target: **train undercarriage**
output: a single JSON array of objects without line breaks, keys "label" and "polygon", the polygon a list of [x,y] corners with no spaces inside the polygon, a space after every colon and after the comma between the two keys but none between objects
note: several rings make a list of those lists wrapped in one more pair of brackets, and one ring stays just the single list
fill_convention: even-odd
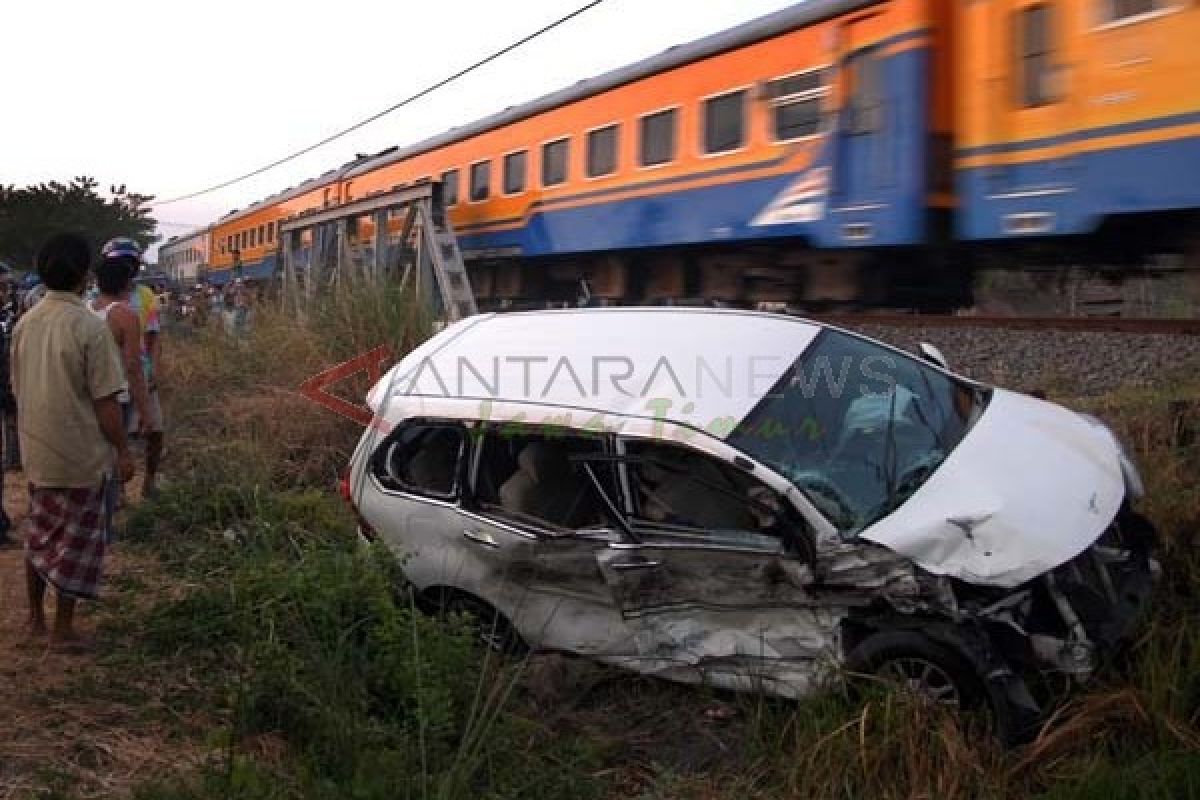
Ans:
[{"label": "train undercarriage", "polygon": [[881,249],[872,251],[822,251],[785,241],[734,245],[685,247],[528,259],[468,254],[468,269],[481,310],[508,310],[585,305],[660,305],[681,304],[801,310],[812,313],[880,310],[935,314],[973,313],[1051,316],[1200,317],[1200,214],[1126,218],[1104,225],[1094,235],[1012,243]]}]

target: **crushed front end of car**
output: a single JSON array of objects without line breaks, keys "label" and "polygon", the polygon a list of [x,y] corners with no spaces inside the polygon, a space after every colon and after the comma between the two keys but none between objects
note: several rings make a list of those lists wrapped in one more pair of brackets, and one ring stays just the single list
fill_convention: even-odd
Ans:
[{"label": "crushed front end of car", "polygon": [[1085,684],[1094,674],[1119,657],[1143,621],[1160,568],[1153,555],[1157,534],[1152,524],[1126,504],[1100,538],[1074,558],[1013,588],[972,584],[960,579],[933,575],[917,568],[915,593],[890,594],[849,616],[842,642],[850,669],[869,668],[857,647],[872,637],[905,631],[947,648],[970,665],[994,717],[997,733],[1008,742],[1021,741],[1034,733],[1055,701],[1072,687]]}]

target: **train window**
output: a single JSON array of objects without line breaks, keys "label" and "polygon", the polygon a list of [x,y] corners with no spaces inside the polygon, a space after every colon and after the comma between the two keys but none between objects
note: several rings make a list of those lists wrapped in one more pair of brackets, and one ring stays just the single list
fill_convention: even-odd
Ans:
[{"label": "train window", "polygon": [[252,248],[258,245],[258,241],[255,228],[251,228],[249,232],[249,244]]},{"label": "train window", "polygon": [[257,239],[260,246],[266,243],[265,235],[266,231],[265,225],[259,225]]},{"label": "train window", "polygon": [[677,109],[670,109],[642,116],[640,120],[640,137],[639,164],[644,167],[667,163],[675,159],[676,149]]},{"label": "train window", "polygon": [[455,169],[451,169],[442,173],[441,178],[443,189],[443,199],[444,205],[448,207],[457,204],[459,199],[459,170]]},{"label": "train window", "polygon": [[821,110],[823,99],[829,92],[825,70],[819,69],[770,81],[767,85],[767,95],[771,106],[773,135],[776,142],[794,140],[814,135],[820,132],[822,119]]},{"label": "train window", "polygon": [[746,90],[740,90],[704,100],[704,153],[711,154],[726,152],[739,149],[745,143],[746,115]]},{"label": "train window", "polygon": [[619,126],[615,124],[590,131],[587,136],[587,144],[586,173],[588,177],[597,177],[610,174],[616,171]]},{"label": "train window", "polygon": [[878,132],[883,128],[882,62],[877,53],[869,52],[856,56],[850,72],[851,84],[849,131],[855,134],[866,134]]},{"label": "train window", "polygon": [[508,194],[516,194],[524,191],[526,185],[527,167],[527,151],[512,152],[504,157],[503,168],[503,193]]},{"label": "train window", "polygon": [[1151,14],[1170,7],[1168,3],[1163,0],[1101,0],[1100,7],[1101,24],[1109,24],[1124,21]]},{"label": "train window", "polygon": [[566,182],[568,170],[569,139],[565,138],[546,143],[542,147],[542,186],[547,187],[558,185]]},{"label": "train window", "polygon": [[1017,99],[1020,106],[1028,108],[1047,105],[1055,102],[1053,81],[1054,75],[1051,10],[1049,5],[1041,4],[1027,7],[1017,12],[1017,45],[1018,49],[1017,90]]},{"label": "train window", "polygon": [[266,231],[267,235],[267,239],[268,243],[274,242],[275,226],[274,220],[267,223]]},{"label": "train window", "polygon": [[470,166],[470,201],[479,202],[487,199],[490,192],[490,161],[482,161]]}]

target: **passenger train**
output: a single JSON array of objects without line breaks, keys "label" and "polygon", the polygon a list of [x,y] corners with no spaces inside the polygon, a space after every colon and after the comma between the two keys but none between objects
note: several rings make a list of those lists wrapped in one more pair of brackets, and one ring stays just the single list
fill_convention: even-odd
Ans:
[{"label": "passenger train", "polygon": [[903,303],[902,294],[935,288],[945,303],[962,303],[974,266],[1036,259],[1066,263],[1137,263],[1156,254],[1176,253],[1200,262],[1200,4],[1197,0],[812,0],[693,42],[418,143],[363,157],[218,220],[208,230],[208,279],[219,284],[235,274],[263,278],[277,273],[280,220],[421,180],[438,181],[483,307],[515,307],[573,300],[583,284],[594,302],[651,303],[703,298],[737,304]]}]

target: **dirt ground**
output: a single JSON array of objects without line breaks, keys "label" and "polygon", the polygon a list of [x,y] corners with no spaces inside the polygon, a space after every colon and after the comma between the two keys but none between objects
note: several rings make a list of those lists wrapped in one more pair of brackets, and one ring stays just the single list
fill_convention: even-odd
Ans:
[{"label": "dirt ground", "polygon": [[[28,612],[22,546],[27,499],[23,474],[12,471],[4,476],[4,507],[13,521],[12,544],[0,548],[0,800],[59,794],[82,798],[125,796],[134,785],[166,770],[202,760],[196,743],[178,735],[164,736],[164,719],[173,713],[163,703],[151,680],[142,680],[117,669],[112,661],[119,644],[101,640],[94,654],[64,655],[48,650],[45,639],[29,639],[26,628]],[[124,554],[118,542],[108,553],[101,600],[79,608],[77,623],[81,633],[94,636],[106,615],[118,614],[134,588],[153,579],[153,565]],[[47,613],[53,615],[52,591],[47,604]]]}]

